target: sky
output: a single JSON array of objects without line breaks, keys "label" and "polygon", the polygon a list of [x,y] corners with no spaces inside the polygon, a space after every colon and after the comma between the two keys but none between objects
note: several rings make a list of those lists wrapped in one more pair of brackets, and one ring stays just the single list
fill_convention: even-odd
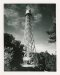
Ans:
[{"label": "sky", "polygon": [[[47,51],[51,54],[54,53],[52,54],[56,54],[56,43],[50,43],[48,42],[49,38],[48,33],[47,35],[46,31],[50,30],[53,24],[53,18],[55,17],[56,11],[56,10],[55,6],[56,8],[55,4],[30,4],[32,16],[32,30],[35,43],[36,51],[37,52],[43,52]],[[27,4],[4,4],[4,31],[5,33],[9,33],[13,35],[14,36],[16,40],[20,40],[22,44],[24,43],[23,38],[24,40],[24,30],[25,20],[25,16],[26,8]]]}]

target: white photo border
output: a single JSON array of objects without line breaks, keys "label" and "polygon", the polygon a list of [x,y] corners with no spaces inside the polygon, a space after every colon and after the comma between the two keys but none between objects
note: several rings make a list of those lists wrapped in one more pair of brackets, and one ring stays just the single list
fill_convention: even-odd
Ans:
[{"label": "white photo border", "polygon": [[[59,60],[60,56],[60,1],[58,0],[1,0],[0,3],[0,75],[18,75],[22,74],[22,75],[26,74],[27,75],[32,75],[30,74],[34,75],[32,74],[37,75],[37,74],[40,75],[46,75],[44,74],[49,75],[54,75],[52,74],[57,75],[59,75],[60,73],[60,58]],[[55,3],[56,5],[56,35],[57,39],[56,44],[56,50],[57,54],[56,52],[57,56],[57,65],[56,63],[57,67],[57,71],[55,72],[24,72],[22,71],[23,72],[19,71],[10,72],[12,71],[6,72],[4,72],[4,4],[23,4],[21,3],[26,4],[27,3],[32,4],[30,3],[37,4],[51,4]]]}]

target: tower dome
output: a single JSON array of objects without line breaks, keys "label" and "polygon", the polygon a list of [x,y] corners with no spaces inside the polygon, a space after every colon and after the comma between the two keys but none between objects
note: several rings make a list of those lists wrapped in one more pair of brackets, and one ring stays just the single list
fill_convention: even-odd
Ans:
[{"label": "tower dome", "polygon": [[27,5],[26,10],[26,15],[29,14],[31,14],[31,9],[29,5]]}]

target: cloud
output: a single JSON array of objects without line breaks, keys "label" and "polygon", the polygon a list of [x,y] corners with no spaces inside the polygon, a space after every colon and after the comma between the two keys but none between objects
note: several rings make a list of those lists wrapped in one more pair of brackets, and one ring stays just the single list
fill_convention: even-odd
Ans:
[{"label": "cloud", "polygon": [[33,18],[31,22],[32,27],[33,27],[41,23],[42,19],[42,14],[40,13],[35,14],[37,15],[33,15]]},{"label": "cloud", "polygon": [[[8,20],[7,25],[10,26],[14,27],[16,30],[20,28],[21,32],[22,30],[23,28],[24,30],[25,20],[25,16],[23,16],[25,14],[22,14],[22,17],[20,14],[22,11],[20,12],[14,9],[17,8],[17,5],[13,5],[15,4],[11,5],[8,9],[8,7],[4,9],[4,14],[7,18]],[[32,24],[31,22],[32,26],[36,25],[36,23],[40,22],[42,18],[42,14],[40,12],[39,14],[38,6],[36,4],[32,5],[31,3],[30,7],[31,5],[31,9],[34,19],[33,21],[32,19]],[[21,7],[20,9],[22,9]],[[23,5],[22,4],[22,6],[23,6]]]},{"label": "cloud", "polygon": [[20,30],[23,29],[25,19],[24,15],[23,17],[19,16],[19,14],[16,10],[9,8],[5,8],[4,13],[4,14],[8,20],[7,25],[10,26],[14,27],[17,31],[18,28],[18,31],[20,27]]},{"label": "cloud", "polygon": [[4,16],[5,14],[7,18],[10,17],[17,17],[18,15],[17,11],[14,10],[9,8],[5,8],[4,11]]},{"label": "cloud", "polygon": [[38,24],[36,23],[40,23],[42,19],[43,15],[41,14],[37,4],[33,4],[35,5],[31,5],[32,18],[33,18],[32,21],[32,26],[34,26]]},{"label": "cloud", "polygon": [[35,23],[40,22],[42,18],[42,14],[41,14],[37,13],[39,14],[34,15],[34,21]]},{"label": "cloud", "polygon": [[38,5],[36,4],[32,4],[30,5],[32,14],[37,15],[35,14],[39,13]]}]

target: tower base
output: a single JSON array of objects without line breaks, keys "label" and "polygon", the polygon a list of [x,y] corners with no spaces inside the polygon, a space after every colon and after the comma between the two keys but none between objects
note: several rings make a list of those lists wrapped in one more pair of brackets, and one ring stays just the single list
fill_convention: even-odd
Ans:
[{"label": "tower base", "polygon": [[23,64],[22,63],[22,67],[33,67],[34,69],[35,65]]},{"label": "tower base", "polygon": [[34,69],[35,65],[34,62],[32,62],[30,57],[25,57],[24,56],[23,61],[22,67],[33,67]]}]

